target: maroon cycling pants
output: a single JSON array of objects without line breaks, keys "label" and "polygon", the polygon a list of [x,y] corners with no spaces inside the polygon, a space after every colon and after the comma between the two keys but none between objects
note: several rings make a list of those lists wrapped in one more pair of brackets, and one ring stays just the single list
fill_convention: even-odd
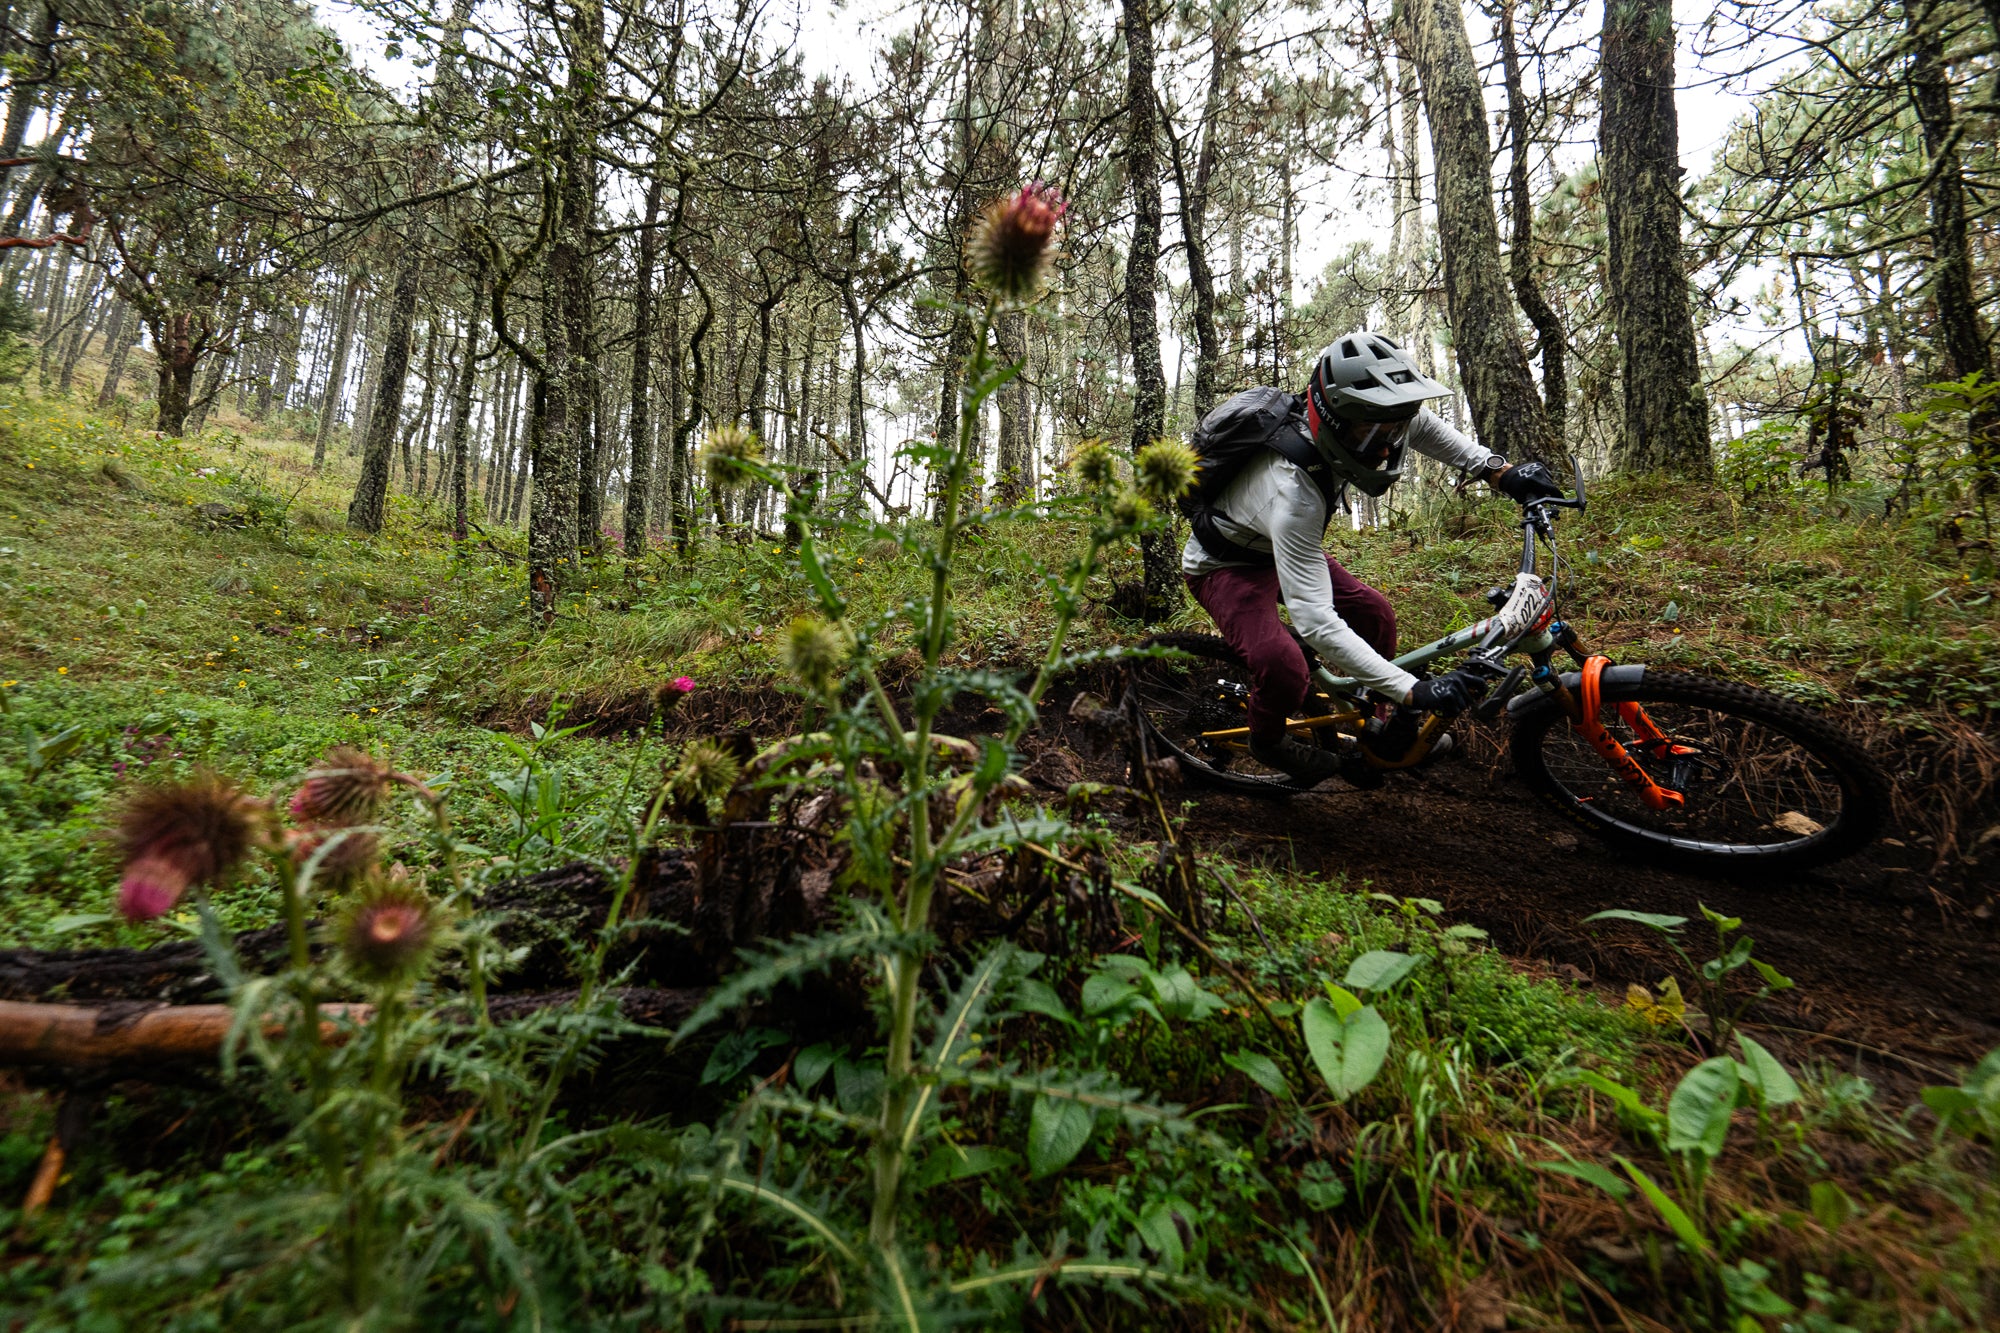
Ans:
[{"label": "maroon cycling pants", "polygon": [[[1224,639],[1246,661],[1255,683],[1248,704],[1250,730],[1254,739],[1267,740],[1282,736],[1286,720],[1307,696],[1309,677],[1304,655],[1278,614],[1281,592],[1276,567],[1252,568],[1231,567],[1188,578],[1189,590],[1215,621]],[[1396,617],[1392,605],[1380,591],[1360,581],[1329,554],[1327,560],[1335,609],[1348,625],[1385,657],[1394,658],[1397,640]]]}]

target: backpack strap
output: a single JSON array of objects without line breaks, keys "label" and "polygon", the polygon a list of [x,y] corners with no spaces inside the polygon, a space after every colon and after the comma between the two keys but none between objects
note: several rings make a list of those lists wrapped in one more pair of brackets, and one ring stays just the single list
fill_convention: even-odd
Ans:
[{"label": "backpack strap", "polygon": [[[1266,446],[1296,466],[1312,480],[1325,499],[1326,507],[1322,535],[1336,507],[1342,506],[1345,484],[1336,479],[1329,465],[1303,429],[1303,416],[1296,414],[1266,440]],[[1194,506],[1188,513],[1190,525],[1202,546],[1213,557],[1226,562],[1259,566],[1275,565],[1274,554],[1245,546],[1223,535],[1216,524],[1220,506],[1211,503]],[[1295,397],[1295,405],[1304,401]]]}]

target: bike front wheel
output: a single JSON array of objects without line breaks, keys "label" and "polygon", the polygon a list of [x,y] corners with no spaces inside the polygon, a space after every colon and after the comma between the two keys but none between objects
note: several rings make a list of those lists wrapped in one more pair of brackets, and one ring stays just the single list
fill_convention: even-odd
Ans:
[{"label": "bike front wheel", "polygon": [[[1801,868],[1838,860],[1875,838],[1889,811],[1888,781],[1860,744],[1819,713],[1767,692],[1690,673],[1647,673],[1637,683],[1603,685],[1601,721],[1654,782],[1683,799],[1657,811],[1643,801],[1640,786],[1620,776],[1572,726],[1559,707],[1537,707],[1517,724],[1511,745],[1517,771],[1530,789],[1573,822],[1615,845],[1659,861],[1708,870]],[[1638,704],[1666,741],[1640,737],[1617,704]]]}]

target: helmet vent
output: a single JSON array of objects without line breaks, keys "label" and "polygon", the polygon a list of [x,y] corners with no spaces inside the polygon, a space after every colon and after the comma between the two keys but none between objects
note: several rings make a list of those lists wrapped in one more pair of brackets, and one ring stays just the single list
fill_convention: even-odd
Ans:
[{"label": "helmet vent", "polygon": [[1364,373],[1353,382],[1352,387],[1358,389],[1380,388],[1384,387],[1371,373]]},{"label": "helmet vent", "polygon": [[1383,346],[1381,342],[1378,341],[1371,344],[1371,349],[1376,356],[1382,358],[1387,359],[1391,357],[1392,353],[1390,349]]},{"label": "helmet vent", "polygon": [[1342,344],[1342,355],[1346,358],[1356,358],[1359,354],[1355,344],[1352,340],[1345,340]]},{"label": "helmet vent", "polygon": [[1415,378],[1414,374],[1405,370],[1390,371],[1389,379],[1393,384],[1404,384],[1413,382]]}]

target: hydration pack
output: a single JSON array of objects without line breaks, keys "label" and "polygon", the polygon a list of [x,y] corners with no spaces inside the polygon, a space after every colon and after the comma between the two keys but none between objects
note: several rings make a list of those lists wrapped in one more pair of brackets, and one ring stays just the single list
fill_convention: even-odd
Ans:
[{"label": "hydration pack", "polygon": [[1310,438],[1303,397],[1264,386],[1240,392],[1211,410],[1197,426],[1189,442],[1199,462],[1195,482],[1177,503],[1204,549],[1220,561],[1269,566],[1275,562],[1271,552],[1253,550],[1223,536],[1216,526],[1221,495],[1248,464],[1270,449],[1305,471],[1325,497],[1328,521],[1345,489]]}]

